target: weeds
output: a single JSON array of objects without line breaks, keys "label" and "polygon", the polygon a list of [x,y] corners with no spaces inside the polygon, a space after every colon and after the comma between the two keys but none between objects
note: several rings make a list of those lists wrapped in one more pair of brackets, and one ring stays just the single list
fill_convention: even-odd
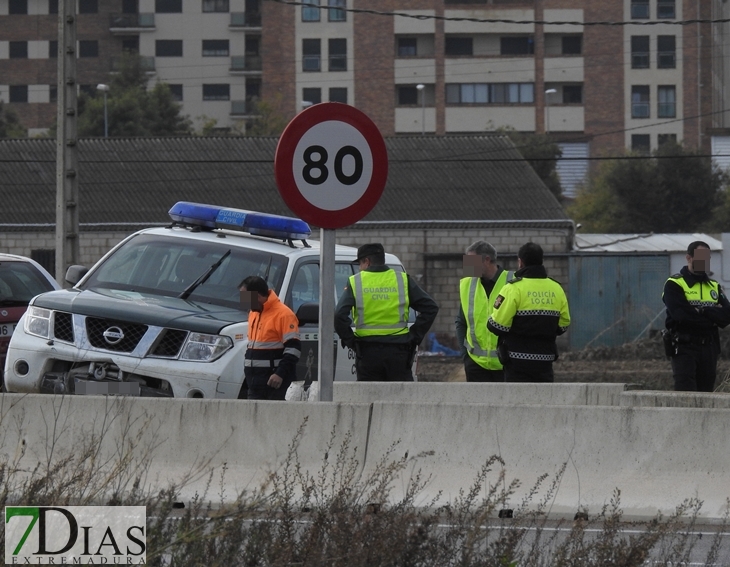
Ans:
[{"label": "weeds", "polygon": [[[306,429],[306,420],[295,434],[285,458],[260,487],[234,495],[226,495],[227,469],[207,473],[205,488],[180,510],[179,501],[184,482],[152,493],[147,476],[148,470],[130,450],[140,441],[133,423],[125,424],[113,458],[100,449],[107,427],[88,437],[72,454],[65,455],[52,446],[45,461],[29,472],[18,467],[19,457],[0,464],[1,504],[102,504],[147,506],[147,557],[149,565],[172,567],[586,567],[662,565],[722,565],[723,542],[727,519],[718,527],[702,564],[696,561],[696,524],[702,503],[696,499],[685,500],[671,515],[640,523],[623,521],[618,488],[599,514],[592,517],[580,510],[573,522],[550,520],[550,510],[567,465],[551,476],[543,474],[520,501],[514,502],[520,481],[506,479],[504,463],[497,455],[487,459],[467,490],[462,490],[449,502],[440,502],[440,495],[425,503],[421,501],[423,490],[431,479],[418,466],[424,455],[397,457],[398,444],[394,443],[370,472],[364,472],[349,434],[336,447],[333,429],[319,469],[312,474],[300,465],[298,450]],[[49,425],[52,439],[59,433]]]}]

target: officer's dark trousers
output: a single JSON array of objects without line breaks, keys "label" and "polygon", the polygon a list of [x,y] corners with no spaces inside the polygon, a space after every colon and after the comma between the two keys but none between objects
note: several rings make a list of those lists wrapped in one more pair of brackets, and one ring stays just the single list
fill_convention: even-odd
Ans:
[{"label": "officer's dark trousers", "polygon": [[490,370],[484,368],[478,364],[467,354],[464,360],[464,364],[466,379],[467,382],[504,382],[504,374],[503,370]]},{"label": "officer's dark trousers", "polygon": [[511,360],[508,365],[504,370],[505,382],[554,382],[554,376],[552,366],[552,362],[527,362]]},{"label": "officer's dark trousers", "polygon": [[357,348],[356,369],[358,381],[414,381],[411,369],[411,350],[407,344],[382,343],[359,341]]},{"label": "officer's dark trousers", "polygon": [[705,344],[680,344],[677,352],[671,362],[675,386],[675,391],[688,391],[713,392],[716,376],[716,367],[719,350],[714,341],[710,340]]}]

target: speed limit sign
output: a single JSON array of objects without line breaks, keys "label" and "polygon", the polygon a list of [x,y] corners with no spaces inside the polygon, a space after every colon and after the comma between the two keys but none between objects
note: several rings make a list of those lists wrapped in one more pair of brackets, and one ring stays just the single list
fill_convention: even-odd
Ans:
[{"label": "speed limit sign", "polygon": [[352,106],[339,103],[324,103],[311,106],[300,113],[289,123],[279,139],[275,157],[275,173],[278,189],[288,207],[302,219],[321,228],[334,229],[351,225],[364,217],[375,205],[382,194],[388,176],[388,157],[382,135],[369,117]]}]

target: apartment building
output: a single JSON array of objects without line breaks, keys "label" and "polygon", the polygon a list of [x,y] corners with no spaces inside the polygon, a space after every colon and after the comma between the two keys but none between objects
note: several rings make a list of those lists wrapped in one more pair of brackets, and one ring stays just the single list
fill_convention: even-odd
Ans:
[{"label": "apartment building", "polygon": [[[151,81],[166,81],[198,128],[205,119],[216,119],[218,127],[245,130],[245,123],[255,119],[253,101],[268,100],[287,120],[310,104],[331,100],[354,105],[372,117],[384,135],[482,133],[501,128],[550,134],[564,150],[558,169],[569,196],[587,171],[589,158],[612,154],[626,148],[648,153],[667,140],[677,140],[730,162],[730,126],[725,108],[730,104],[730,28],[726,22],[709,23],[730,17],[725,0],[346,0],[305,0],[301,6],[268,0],[78,0],[79,84],[90,89],[107,79],[123,49],[141,54]],[[0,97],[18,111],[31,134],[41,131],[54,120],[56,0],[0,0]]]}]

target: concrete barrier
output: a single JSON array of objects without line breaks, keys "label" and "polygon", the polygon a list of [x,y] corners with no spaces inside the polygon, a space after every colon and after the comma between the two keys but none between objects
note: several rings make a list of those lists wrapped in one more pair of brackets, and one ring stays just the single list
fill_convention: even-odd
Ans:
[{"label": "concrete barrier", "polygon": [[[96,463],[106,470],[124,459],[147,488],[165,488],[170,483],[186,483],[181,498],[188,499],[197,491],[213,503],[232,499],[239,490],[258,488],[272,470],[280,470],[296,432],[308,418],[298,452],[302,472],[318,473],[334,429],[334,453],[348,435],[352,453],[364,474],[371,474],[396,441],[395,458],[433,452],[412,463],[433,477],[418,498],[424,504],[442,490],[442,503],[471,486],[481,466],[493,454],[504,459],[506,480],[519,479],[522,485],[508,503],[516,509],[540,474],[555,475],[563,463],[568,463],[549,511],[552,516],[572,517],[581,508],[595,514],[610,500],[614,486],[621,490],[621,506],[627,518],[651,518],[658,512],[668,514],[684,499],[696,496],[704,501],[701,518],[710,521],[722,518],[730,492],[730,409],[622,407],[575,405],[514,405],[393,402],[375,402],[371,404],[147,399],[0,394],[0,459],[24,473],[66,456],[76,456],[80,470]],[[406,482],[397,482],[395,497]],[[91,445],[99,449],[93,453],[84,453]],[[214,475],[208,487],[209,471]]]},{"label": "concrete barrier", "polygon": [[622,393],[620,397],[620,405],[630,407],[674,407],[720,409],[730,409],[730,394],[722,393],[680,392],[648,391],[632,391]]},{"label": "concrete barrier", "polygon": [[307,421],[298,452],[302,470],[314,473],[322,466],[328,442],[334,430],[334,444],[337,449],[349,433],[354,455],[361,464],[365,461],[370,406],[361,404],[254,402],[231,400],[158,399],[146,398],[115,398],[99,396],[69,396],[2,394],[0,398],[0,458],[25,470],[32,470],[37,463],[46,463],[49,459],[82,454],[88,446],[98,446],[97,464],[128,458],[131,472],[143,475],[144,485],[165,488],[171,484],[186,484],[182,494],[187,497],[204,492],[211,470],[214,477],[207,497],[217,501],[221,477],[228,498],[234,498],[237,491],[257,488],[267,479],[269,472],[279,469],[300,426]]},{"label": "concrete barrier", "polygon": [[[434,450],[434,455],[420,459],[420,466],[433,477],[422,495],[425,501],[441,492],[446,500],[456,497],[459,489],[469,487],[476,477],[477,472],[490,456],[498,455],[505,461],[506,480],[520,479],[521,486],[510,500],[511,507],[517,507],[541,474],[555,475],[563,463],[568,464],[550,508],[550,515],[572,518],[579,509],[585,508],[594,515],[611,499],[614,487],[621,489],[621,505],[627,517],[642,519],[653,517],[657,512],[670,513],[685,498],[697,497],[705,501],[700,516],[709,521],[720,519],[726,510],[726,500],[730,495],[730,411],[711,409],[652,408],[565,406],[494,406],[475,404],[443,404],[375,402],[373,408],[366,474],[372,472],[373,462],[370,456],[384,453],[395,439],[400,439],[396,456],[413,455]],[[495,472],[488,480],[493,484],[498,477]]]},{"label": "concrete barrier", "polygon": [[503,405],[528,404],[563,405],[619,406],[621,399],[621,394],[633,386],[626,384],[603,383],[480,383],[452,382],[448,383],[430,382],[334,382],[333,398],[335,402],[364,403],[383,401],[464,403],[483,403]]}]

